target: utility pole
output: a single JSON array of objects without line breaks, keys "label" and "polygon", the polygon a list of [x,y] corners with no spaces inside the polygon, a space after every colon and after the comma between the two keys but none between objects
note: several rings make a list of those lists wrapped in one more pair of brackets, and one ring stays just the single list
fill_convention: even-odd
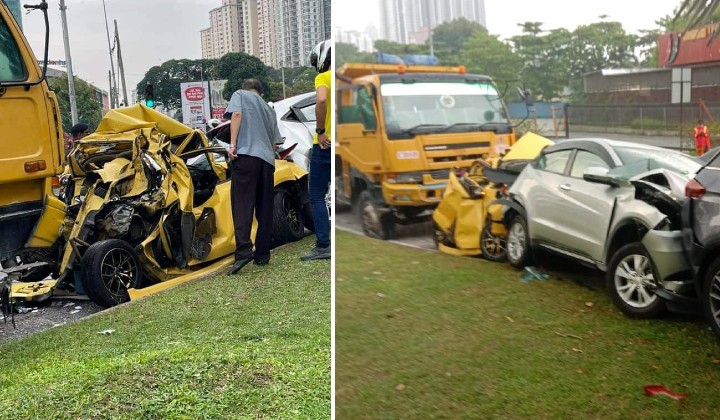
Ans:
[{"label": "utility pole", "polygon": [[72,123],[77,125],[78,119],[76,97],[73,72],[69,41],[68,27],[67,25],[65,0],[60,0],[59,4],[61,13],[62,26],[63,30],[64,46],[66,58],[66,65],[68,84],[69,97],[71,112]]},{"label": "utility pole", "polygon": [[281,69],[282,79],[283,97],[283,99],[286,99],[286,87],[285,83],[284,66],[284,61],[283,61]]},{"label": "utility pole", "polygon": [[119,70],[123,92],[123,102],[124,106],[128,106],[128,99],[125,78],[123,62],[120,44],[118,28],[116,19],[114,20],[115,30],[115,40],[117,47],[118,62]]},{"label": "utility pole", "polygon": [[114,64],[112,53],[112,50],[110,42],[109,28],[107,19],[107,15],[105,3],[105,0],[103,0],[103,6],[105,18],[106,29],[108,45],[110,60],[111,83],[110,90],[110,108],[112,109],[117,107],[117,86],[115,77]]}]

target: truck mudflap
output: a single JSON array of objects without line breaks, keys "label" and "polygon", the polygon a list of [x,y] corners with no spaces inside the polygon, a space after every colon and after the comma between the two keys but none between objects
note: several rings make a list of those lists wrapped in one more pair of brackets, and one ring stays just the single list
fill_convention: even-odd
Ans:
[{"label": "truck mudflap", "polygon": [[671,292],[678,293],[685,292],[687,288],[692,288],[692,275],[690,269],[690,264],[683,250],[683,245],[682,230],[667,231],[663,230],[650,230],[642,239],[642,244],[645,247],[653,262],[658,275],[658,280],[662,287]]}]

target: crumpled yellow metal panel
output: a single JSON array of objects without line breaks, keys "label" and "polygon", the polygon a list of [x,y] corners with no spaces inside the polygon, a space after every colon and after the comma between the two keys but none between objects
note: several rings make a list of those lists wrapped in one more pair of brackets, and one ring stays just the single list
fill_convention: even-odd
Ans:
[{"label": "crumpled yellow metal panel", "polygon": [[[454,255],[481,255],[480,241],[482,229],[488,221],[488,214],[494,221],[499,222],[502,214],[502,206],[496,205],[490,206],[490,203],[496,199],[497,191],[494,184],[485,182],[482,176],[471,176],[472,180],[465,179],[465,182],[474,182],[482,189],[482,194],[474,198],[469,193],[452,170],[441,201],[433,213],[432,217],[438,228],[451,237],[457,248],[439,244],[438,249],[443,252]],[[501,158],[494,156],[489,158],[482,166],[496,168],[503,162],[515,160],[530,160],[535,158],[545,146],[555,144],[551,140],[533,133],[527,133]],[[491,233],[496,235],[505,234],[505,227],[500,223],[492,223],[491,228]]]},{"label": "crumpled yellow metal panel", "polygon": [[132,106],[110,110],[103,118],[96,131],[92,136],[98,136],[105,133],[123,133],[142,128],[148,128],[155,127],[161,132],[171,137],[189,134],[193,132],[193,129],[161,113],[142,104],[136,104]]}]

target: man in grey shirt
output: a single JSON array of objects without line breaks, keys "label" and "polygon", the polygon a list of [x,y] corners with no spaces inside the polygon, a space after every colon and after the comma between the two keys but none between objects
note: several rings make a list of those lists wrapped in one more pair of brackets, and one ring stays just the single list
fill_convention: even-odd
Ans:
[{"label": "man in grey shirt", "polygon": [[[235,261],[228,274],[235,274],[253,259],[256,265],[264,265],[269,263],[273,208],[274,168],[275,147],[282,142],[274,110],[261,98],[263,90],[262,84],[258,80],[248,79],[243,84],[241,90],[234,92],[225,113],[231,116],[229,157],[231,170],[231,201],[236,244]],[[255,240],[255,252],[250,236],[254,213],[258,223]]]}]

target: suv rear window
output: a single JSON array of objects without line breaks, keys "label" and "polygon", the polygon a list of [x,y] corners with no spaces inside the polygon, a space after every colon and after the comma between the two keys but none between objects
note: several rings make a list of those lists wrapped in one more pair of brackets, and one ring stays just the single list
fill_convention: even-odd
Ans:
[{"label": "suv rear window", "polygon": [[26,73],[19,49],[11,33],[7,23],[0,18],[0,82],[16,82],[26,80]]}]

